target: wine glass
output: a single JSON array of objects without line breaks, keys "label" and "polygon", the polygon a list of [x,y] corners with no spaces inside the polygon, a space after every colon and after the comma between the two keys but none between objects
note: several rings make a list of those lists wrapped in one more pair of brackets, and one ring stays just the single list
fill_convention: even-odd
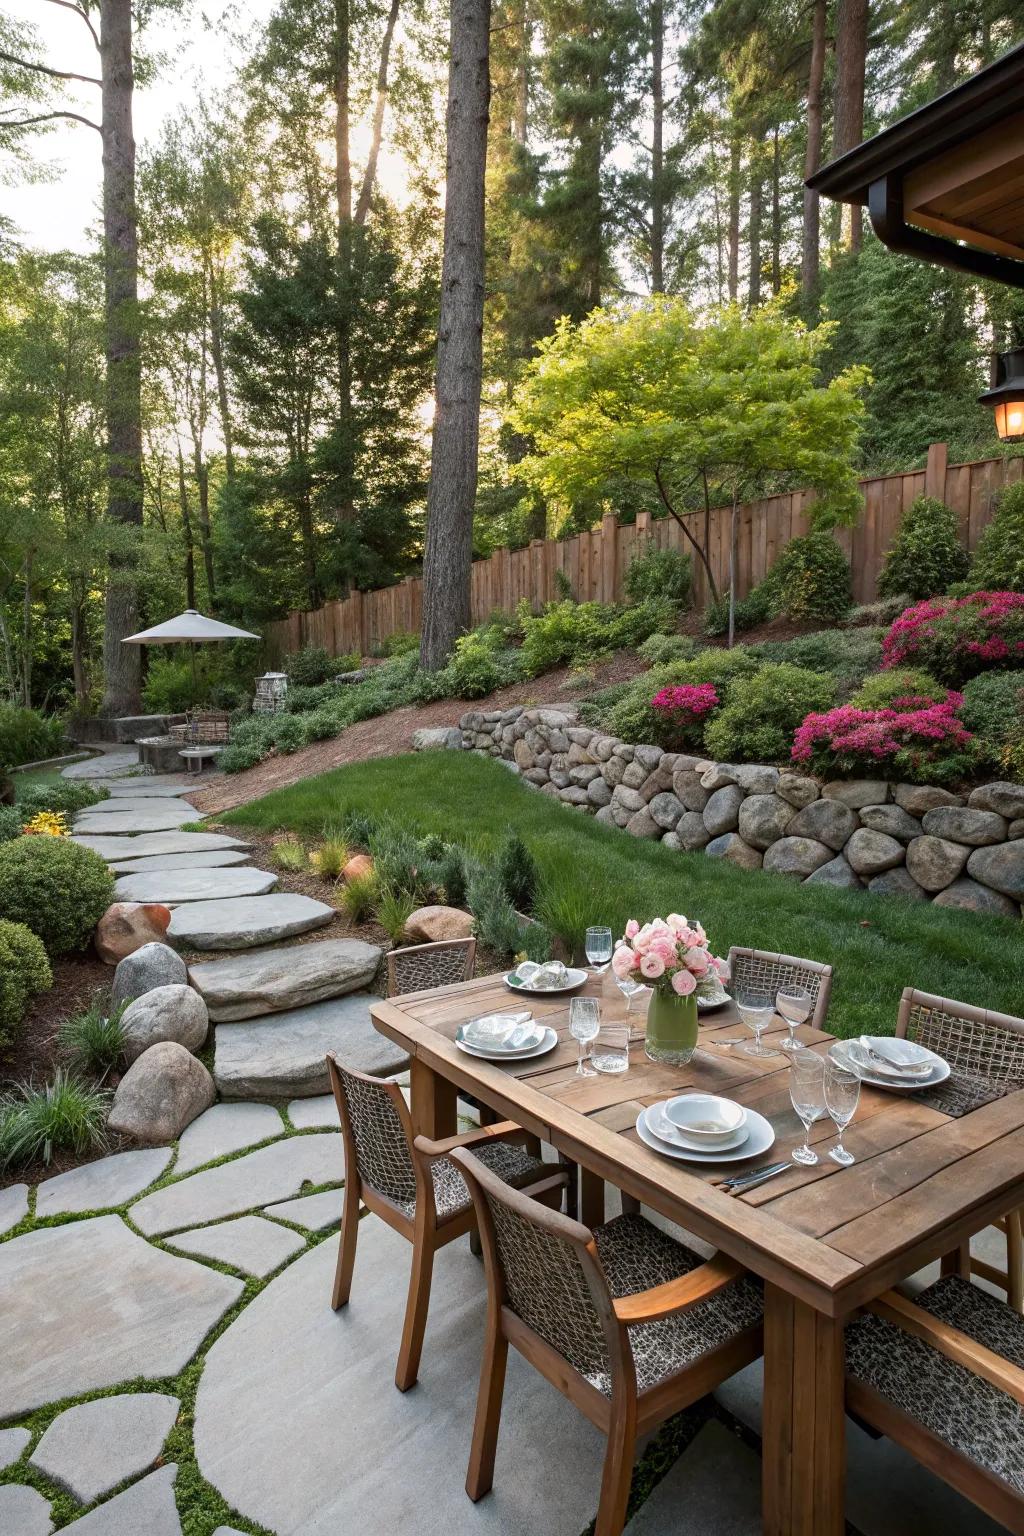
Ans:
[{"label": "wine glass", "polygon": [[787,986],[778,991],[775,1001],[775,1009],[786,1022],[789,1028],[789,1037],[781,1043],[782,1050],[793,1051],[804,1049],[803,1043],[796,1038],[796,1029],[809,1018],[813,1007],[813,1001],[809,992],[805,989],[798,986]]},{"label": "wine glass", "polygon": [[584,1076],[596,1075],[594,1068],[585,1064],[584,1046],[596,1038],[600,1029],[600,1008],[597,998],[576,996],[572,998],[570,1004],[570,1032],[578,1044],[578,1057],[576,1074]]},{"label": "wine glass", "polygon": [[799,1164],[810,1166],[818,1163],[819,1158],[810,1146],[808,1140],[810,1127],[817,1120],[824,1117],[827,1110],[824,1087],[825,1063],[820,1055],[804,1048],[801,1053],[792,1057],[790,1068],[790,1095],[793,1108],[803,1124],[805,1132],[804,1143],[792,1152],[793,1160]]},{"label": "wine glass", "polygon": [[629,1016],[633,998],[643,991],[647,990],[643,984],[631,976],[620,977],[616,976],[615,980],[626,1001],[625,1013]]},{"label": "wine glass", "polygon": [[774,1056],[778,1053],[762,1044],[761,1035],[774,1016],[773,1002],[769,993],[761,989],[740,984],[734,991],[734,998],[741,1020],[754,1034],[754,1042],[739,1046],[745,1053],[758,1057]]},{"label": "wine glass", "polygon": [[613,952],[613,942],[611,927],[587,927],[585,938],[585,951],[588,962],[596,974],[601,974],[607,967],[611,960]]},{"label": "wine glass", "polygon": [[843,1067],[831,1057],[826,1064],[824,1076],[824,1093],[826,1107],[837,1128],[837,1143],[829,1152],[829,1157],[842,1166],[848,1166],[854,1163],[854,1157],[843,1145],[843,1133],[855,1114],[859,1100],[861,1083],[857,1074]]}]

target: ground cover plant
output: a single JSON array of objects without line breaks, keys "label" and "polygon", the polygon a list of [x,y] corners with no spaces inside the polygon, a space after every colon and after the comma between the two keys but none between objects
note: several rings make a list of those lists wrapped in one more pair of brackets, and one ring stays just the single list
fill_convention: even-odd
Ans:
[{"label": "ground cover plant", "polygon": [[817,885],[808,886],[638,840],[570,811],[521,785],[499,765],[471,754],[414,754],[347,766],[278,791],[226,814],[225,821],[266,831],[285,830],[314,840],[327,823],[353,825],[382,812],[410,834],[455,840],[481,858],[495,857],[510,827],[515,828],[534,857],[538,871],[538,915],[554,929],[600,922],[620,932],[630,917],[679,910],[702,921],[718,954],[735,943],[831,962],[837,970],[828,1026],[842,1035],[891,1031],[903,987],[913,985],[1000,1011],[1019,1011],[1019,978],[1024,970],[1024,934],[1019,923]]}]

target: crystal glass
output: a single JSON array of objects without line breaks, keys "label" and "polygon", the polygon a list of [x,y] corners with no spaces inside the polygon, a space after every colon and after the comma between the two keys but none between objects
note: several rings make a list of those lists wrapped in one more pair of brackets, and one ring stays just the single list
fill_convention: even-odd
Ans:
[{"label": "crystal glass", "polygon": [[788,1051],[803,1049],[803,1043],[796,1038],[796,1029],[810,1017],[813,1007],[813,999],[806,989],[796,986],[790,986],[779,990],[776,995],[775,1004],[776,1010],[789,1026],[789,1037],[781,1043],[781,1048]]},{"label": "crystal glass", "polygon": [[602,1025],[591,1049],[590,1057],[592,1065],[598,1073],[615,1074],[627,1071],[629,1066],[629,1053],[630,1031],[627,1024]]},{"label": "crystal glass", "polygon": [[626,1015],[630,1013],[633,998],[646,990],[644,984],[637,981],[632,977],[615,977],[616,984],[626,1000]]},{"label": "crystal glass", "polygon": [[611,960],[613,952],[613,941],[611,927],[590,927],[586,930],[585,941],[585,951],[588,962],[598,975],[606,969]]},{"label": "crystal glass", "polygon": [[810,1127],[815,1121],[824,1117],[827,1109],[825,1098],[825,1063],[822,1057],[813,1051],[803,1049],[792,1057],[790,1067],[790,1095],[794,1110],[802,1122],[805,1132],[804,1144],[793,1150],[792,1157],[796,1163],[809,1166],[818,1163],[818,1156],[809,1145],[808,1139]]},{"label": "crystal glass", "polygon": [[849,1166],[856,1160],[843,1145],[843,1133],[855,1114],[859,1100],[861,1084],[858,1076],[830,1058],[826,1063],[824,1078],[824,1091],[826,1107],[837,1128],[837,1145],[830,1149],[829,1156],[842,1166]]},{"label": "crystal glass", "polygon": [[735,989],[734,998],[741,1020],[754,1033],[754,1041],[740,1046],[745,1053],[759,1057],[775,1056],[777,1052],[763,1045],[761,1038],[763,1031],[767,1028],[774,1016],[773,999],[767,991],[742,985]]},{"label": "crystal glass", "polygon": [[585,1062],[584,1047],[596,1038],[600,1029],[600,1008],[597,998],[576,996],[572,998],[570,1004],[570,1032],[578,1044],[578,1059],[576,1073],[583,1076],[596,1075],[593,1067],[587,1066]]}]

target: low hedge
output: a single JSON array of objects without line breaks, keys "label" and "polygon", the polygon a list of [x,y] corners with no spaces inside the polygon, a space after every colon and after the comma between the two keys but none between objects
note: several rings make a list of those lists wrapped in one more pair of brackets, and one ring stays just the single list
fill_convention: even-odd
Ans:
[{"label": "low hedge", "polygon": [[65,837],[23,836],[0,846],[0,918],[23,924],[41,939],[51,957],[86,947],[100,918],[114,899],[115,880],[102,857]]}]

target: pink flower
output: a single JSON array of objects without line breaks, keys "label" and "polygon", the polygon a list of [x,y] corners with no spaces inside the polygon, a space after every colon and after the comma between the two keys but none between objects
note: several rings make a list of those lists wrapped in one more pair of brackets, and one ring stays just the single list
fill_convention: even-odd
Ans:
[{"label": "pink flower", "polygon": [[698,977],[702,977],[707,973],[709,966],[709,958],[704,948],[689,948],[683,957],[685,966]]},{"label": "pink flower", "polygon": [[730,969],[726,960],[717,957],[713,957],[712,962],[714,968],[719,978],[723,983],[728,981],[730,977]]},{"label": "pink flower", "polygon": [[633,950],[628,945],[622,945],[615,950],[612,959],[612,969],[616,976],[623,979],[636,967],[637,958]]},{"label": "pink flower", "polygon": [[660,956],[654,953],[646,953],[640,961],[640,971],[648,980],[655,980],[661,977],[665,971],[665,965]]},{"label": "pink flower", "polygon": [[695,991],[697,984],[695,977],[689,970],[683,969],[674,973],[671,978],[671,987],[678,996],[688,996]]},{"label": "pink flower", "polygon": [[627,939],[633,939],[640,932],[640,924],[634,919],[630,919],[626,924],[624,932]]},{"label": "pink flower", "polygon": [[668,966],[676,963],[678,956],[676,943],[669,939],[656,937],[652,943],[650,952],[659,956],[665,965]]}]

